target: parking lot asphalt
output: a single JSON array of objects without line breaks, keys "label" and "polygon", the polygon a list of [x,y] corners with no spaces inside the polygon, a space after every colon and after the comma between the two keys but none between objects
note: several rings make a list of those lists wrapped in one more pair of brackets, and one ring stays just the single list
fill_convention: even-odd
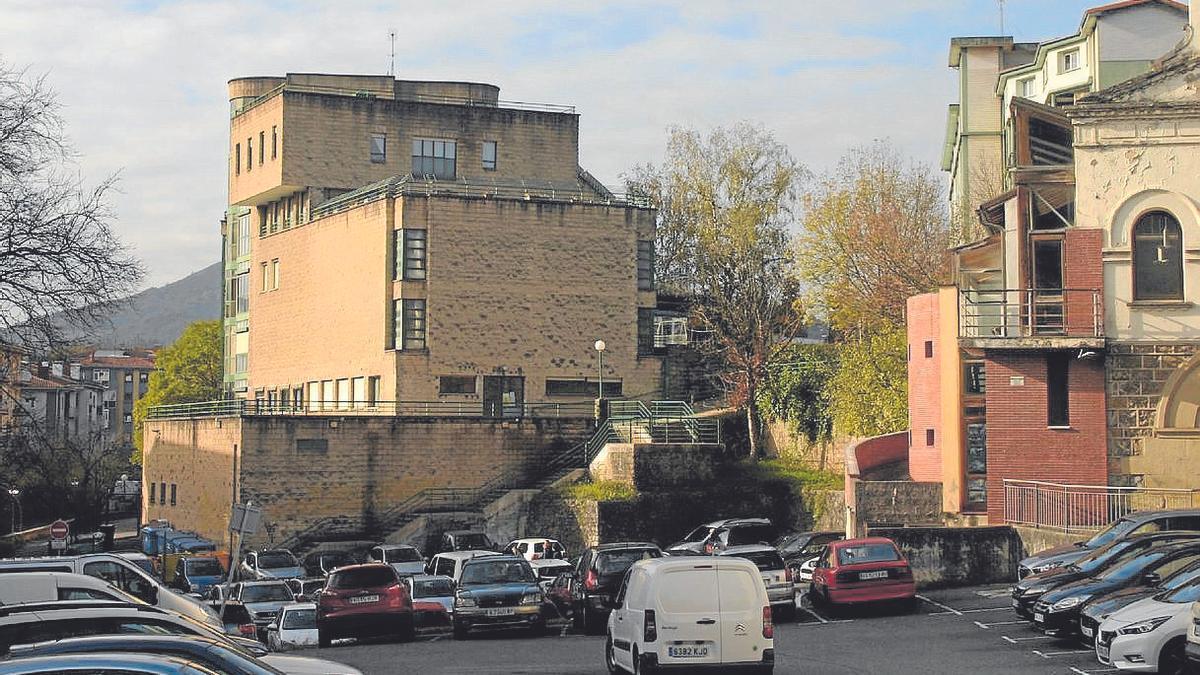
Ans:
[{"label": "parking lot asphalt", "polygon": [[[922,592],[920,605],[907,615],[888,610],[860,611],[834,617],[801,601],[796,621],[777,626],[775,642],[777,658],[776,673],[904,673],[1026,673],[1054,675],[1086,675],[1116,672],[1098,662],[1090,649],[1043,635],[1015,616],[1009,604],[1007,585]],[[575,635],[564,629],[539,638],[520,633],[484,634],[457,641],[444,634],[426,634],[413,643],[350,644],[320,651],[319,656],[350,664],[367,673],[413,672],[447,674],[499,673],[604,673],[603,637]]]}]

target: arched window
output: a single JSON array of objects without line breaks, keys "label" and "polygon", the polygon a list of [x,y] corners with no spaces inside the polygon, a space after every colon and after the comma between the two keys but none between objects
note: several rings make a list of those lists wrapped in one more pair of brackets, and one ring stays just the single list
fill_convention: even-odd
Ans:
[{"label": "arched window", "polygon": [[1183,300],[1182,236],[1179,222],[1171,215],[1162,211],[1154,211],[1141,216],[1134,227],[1133,248],[1134,282],[1134,300]]}]

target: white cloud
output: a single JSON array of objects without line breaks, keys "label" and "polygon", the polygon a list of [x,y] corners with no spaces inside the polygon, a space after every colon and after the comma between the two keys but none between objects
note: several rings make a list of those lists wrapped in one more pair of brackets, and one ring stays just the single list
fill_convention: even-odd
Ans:
[{"label": "white cloud", "polygon": [[581,116],[581,163],[610,184],[629,166],[660,159],[668,125],[710,126],[754,119],[774,130],[798,158],[815,168],[831,165],[849,146],[887,135],[920,160],[936,159],[945,106],[953,92],[940,41],[927,63],[898,57],[910,44],[868,36],[916,12],[948,9],[954,0],[867,0],[764,2],[614,2],[598,8],[594,2],[541,0],[377,4],[301,2],[243,3],[234,1],[158,3],[61,2],[17,4],[0,0],[0,58],[47,74],[59,93],[85,178],[92,182],[119,171],[121,193],[113,198],[120,232],[146,262],[151,285],[171,281],[218,259],[218,222],[224,207],[228,117],[225,81],[234,77],[304,71],[386,73],[389,28],[396,30],[396,76],[414,79],[472,79],[500,84],[502,98],[576,104]]}]

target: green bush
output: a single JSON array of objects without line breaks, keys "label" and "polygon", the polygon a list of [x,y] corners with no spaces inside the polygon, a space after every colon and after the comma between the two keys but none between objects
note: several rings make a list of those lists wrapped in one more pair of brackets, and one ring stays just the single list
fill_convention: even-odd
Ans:
[{"label": "green bush", "polygon": [[603,481],[590,481],[573,484],[562,488],[563,496],[567,498],[590,501],[631,501],[637,497],[637,493],[633,486],[619,481],[607,480]]}]

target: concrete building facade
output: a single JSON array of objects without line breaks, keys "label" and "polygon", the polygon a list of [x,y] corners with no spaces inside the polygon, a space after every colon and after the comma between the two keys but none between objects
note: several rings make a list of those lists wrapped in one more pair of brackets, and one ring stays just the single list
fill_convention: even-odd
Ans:
[{"label": "concrete building facade", "polygon": [[99,385],[103,388],[103,408],[101,412],[101,424],[108,432],[108,442],[117,447],[124,447],[132,450],[134,405],[147,392],[150,374],[154,369],[153,355],[148,353],[139,355],[117,350],[97,350],[81,361],[81,379]]}]

